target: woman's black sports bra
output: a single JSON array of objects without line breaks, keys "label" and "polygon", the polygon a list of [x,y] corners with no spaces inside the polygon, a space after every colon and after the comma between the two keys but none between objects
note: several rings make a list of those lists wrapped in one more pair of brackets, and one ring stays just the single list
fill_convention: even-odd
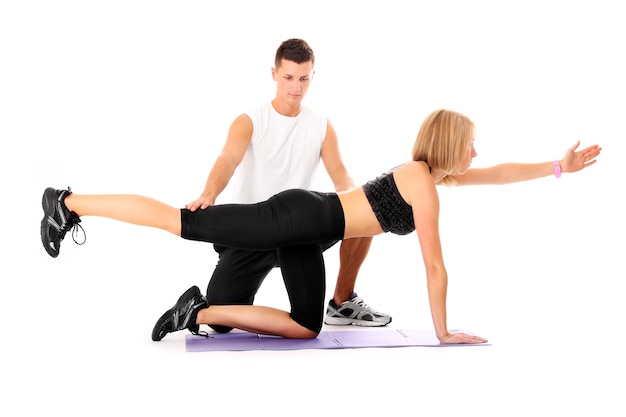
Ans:
[{"label": "woman's black sports bra", "polygon": [[403,198],[400,193],[393,177],[394,169],[366,183],[363,187],[365,194],[380,225],[384,232],[389,232],[400,235],[405,235],[414,231],[415,227],[412,208]]}]

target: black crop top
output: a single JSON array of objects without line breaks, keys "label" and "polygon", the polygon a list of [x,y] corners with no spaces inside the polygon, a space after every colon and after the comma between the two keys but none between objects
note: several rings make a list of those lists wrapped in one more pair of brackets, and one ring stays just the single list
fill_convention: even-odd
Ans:
[{"label": "black crop top", "polygon": [[384,232],[389,232],[400,235],[405,235],[415,230],[415,227],[412,208],[402,197],[397,187],[394,179],[392,170],[366,183],[363,187],[365,194],[380,225]]}]

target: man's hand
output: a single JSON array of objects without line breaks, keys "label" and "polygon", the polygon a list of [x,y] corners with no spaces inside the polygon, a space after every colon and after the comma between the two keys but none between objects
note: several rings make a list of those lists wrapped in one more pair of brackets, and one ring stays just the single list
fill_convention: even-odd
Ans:
[{"label": "man's hand", "polygon": [[184,207],[193,212],[197,210],[199,208],[203,210],[210,206],[214,205],[214,199],[208,197],[202,196],[199,197],[199,198],[185,205],[186,206]]}]

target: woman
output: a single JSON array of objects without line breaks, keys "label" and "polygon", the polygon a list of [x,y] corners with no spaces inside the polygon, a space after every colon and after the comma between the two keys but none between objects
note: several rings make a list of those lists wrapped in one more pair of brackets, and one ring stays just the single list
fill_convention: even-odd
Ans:
[{"label": "woman", "polygon": [[345,238],[379,235],[383,233],[406,234],[416,230],[425,267],[430,308],[436,336],[442,344],[483,343],[487,340],[479,336],[448,332],[446,317],[447,276],[439,235],[439,201],[436,185],[504,184],[578,171],[594,164],[601,150],[597,145],[578,151],[579,142],[569,149],[562,160],[533,164],[503,164],[481,169],[469,169],[476,152],[474,148],[474,125],[465,115],[447,110],[437,110],[429,115],[422,124],[413,148],[412,161],[403,164],[359,188],[339,193],[324,193],[301,190],[290,190],[280,193],[261,203],[242,205],[219,205],[196,211],[175,208],[146,197],[134,195],[77,195],[68,190],[45,189],[43,199],[44,217],[41,223],[41,240],[50,256],[57,257],[64,234],[77,225],[82,216],[101,216],[134,224],[160,228],[187,239],[204,241],[249,250],[262,250],[291,247],[298,251],[302,274],[286,283],[292,312],[261,306],[239,305],[209,305],[196,286],[186,291],[172,308],[164,313],[154,326],[152,340],[161,340],[167,333],[188,328],[193,334],[199,334],[199,324],[222,325],[257,333],[294,338],[315,338],[322,328],[325,285],[322,245]]}]

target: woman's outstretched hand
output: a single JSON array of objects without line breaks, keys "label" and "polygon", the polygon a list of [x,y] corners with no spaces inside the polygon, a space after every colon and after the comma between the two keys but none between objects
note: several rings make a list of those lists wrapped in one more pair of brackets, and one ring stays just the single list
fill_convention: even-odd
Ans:
[{"label": "woman's outstretched hand", "polygon": [[489,340],[475,335],[471,335],[459,332],[457,333],[449,333],[445,336],[439,339],[441,344],[474,344],[485,343]]},{"label": "woman's outstretched hand", "polygon": [[576,150],[580,144],[579,140],[575,145],[568,149],[563,159],[559,162],[562,172],[570,172],[568,173],[576,172],[592,165],[597,162],[595,158],[599,155],[602,148],[597,145],[593,145],[579,151]]}]

